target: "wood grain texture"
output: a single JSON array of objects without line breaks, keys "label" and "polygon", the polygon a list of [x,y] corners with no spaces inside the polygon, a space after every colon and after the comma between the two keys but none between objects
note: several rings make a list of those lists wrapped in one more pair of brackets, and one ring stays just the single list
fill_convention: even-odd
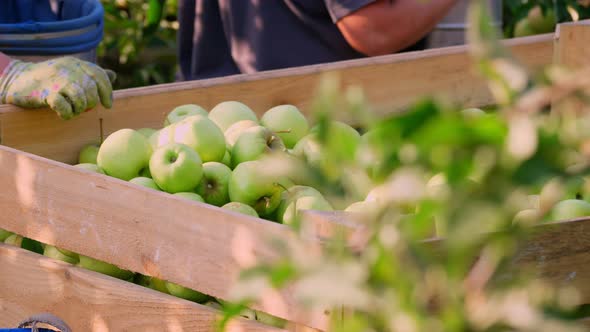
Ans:
[{"label": "wood grain texture", "polygon": [[[270,71],[247,75],[240,75],[196,81],[174,83],[116,91],[113,109],[107,110],[100,108],[83,117],[64,122],[56,117],[53,112],[45,110],[25,111],[10,105],[0,106],[0,121],[3,129],[1,133],[3,144],[59,161],[70,162],[77,156],[77,148],[95,140],[97,124],[90,119],[102,118],[103,134],[107,135],[121,128],[161,127],[166,114],[176,106],[188,103],[195,103],[209,109],[221,101],[236,100],[247,103],[259,116],[274,105],[288,103],[296,105],[309,115],[309,105],[313,98],[320,78],[325,72],[335,72],[342,78],[343,86],[357,85],[363,88],[369,101],[377,113],[383,115],[396,111],[422,96],[429,95],[443,96],[448,100],[472,106],[484,106],[493,102],[485,82],[473,73],[467,45],[451,47],[301,67]],[[553,46],[553,34],[504,41],[514,53],[528,68],[534,69],[552,62]],[[341,111],[334,115],[341,120],[351,122],[350,117]],[[29,138],[25,133],[35,133]],[[55,146],[61,147],[57,152]]]},{"label": "wood grain texture", "polygon": [[[159,292],[83,269],[11,246],[0,243],[0,327],[16,327],[19,322],[32,315],[42,312],[49,312],[61,318],[75,331],[101,332],[112,331],[212,331],[219,312],[211,308],[170,296]],[[235,319],[230,326],[231,331],[242,331],[277,332],[282,330],[244,319]]]},{"label": "wood grain texture", "polygon": [[[556,32],[556,41],[554,55],[554,62],[573,71],[577,71],[590,66],[590,46],[588,42],[590,39],[590,20],[572,23],[559,24]],[[552,104],[552,109],[557,112],[569,112],[574,111],[582,113],[588,112],[590,109],[583,101],[577,98],[566,98]]]},{"label": "wood grain texture", "polygon": [[[0,227],[45,243],[60,247],[108,262],[133,271],[171,281],[222,299],[228,299],[228,293],[242,268],[250,266],[258,260],[276,257],[276,250],[269,245],[269,240],[275,239],[285,244],[291,243],[295,234],[289,227],[227,211],[207,204],[187,200],[165,193],[152,190],[110,177],[90,172],[5,147],[0,147],[0,188],[0,211],[4,211],[0,223]],[[310,312],[298,307],[290,293],[286,291],[280,294],[269,293],[254,307],[283,318],[315,328],[326,329],[327,317],[322,311]],[[310,255],[319,250],[319,246],[310,244],[307,248]]]},{"label": "wood grain texture", "polygon": [[[589,217],[540,225],[533,230],[533,235],[519,250],[513,261],[514,267],[531,269],[536,277],[544,279],[557,286],[572,286],[578,289],[585,304],[590,302],[590,215]],[[309,234],[315,234],[321,239],[328,241],[336,234],[346,234],[347,241],[355,250],[362,250],[363,246],[368,235],[367,231],[362,222],[349,213],[345,212],[332,212],[306,211],[304,222]],[[425,244],[435,247],[446,240],[442,238],[433,238],[425,240]]]},{"label": "wood grain texture", "polygon": [[590,303],[590,217],[577,219],[538,226],[533,237],[524,244],[514,260],[515,265],[521,267],[530,267],[537,277],[547,280],[557,286],[572,286],[579,290],[583,303]]},{"label": "wood grain texture", "polygon": [[590,46],[587,44],[590,39],[590,20],[570,23],[563,23],[558,25],[556,35],[556,42],[554,58],[554,62],[560,64],[564,65],[572,69],[590,65]]},{"label": "wood grain texture", "polygon": [[[1,144],[32,153],[37,155],[72,164],[77,162],[78,154],[81,148],[86,144],[100,141],[100,124],[97,112],[88,112],[71,121],[61,120],[53,111],[37,110],[14,110],[0,114],[0,140]],[[7,108],[7,105],[0,105],[0,108]]]}]

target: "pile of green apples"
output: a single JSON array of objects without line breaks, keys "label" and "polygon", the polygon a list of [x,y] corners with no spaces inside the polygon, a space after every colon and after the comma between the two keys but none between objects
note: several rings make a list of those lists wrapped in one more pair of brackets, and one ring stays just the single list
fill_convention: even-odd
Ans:
[{"label": "pile of green apples", "polygon": [[[275,152],[312,163],[320,162],[321,154],[317,127],[311,127],[308,120],[294,105],[280,105],[267,110],[260,119],[246,104],[235,101],[226,101],[217,105],[208,112],[198,105],[190,104],[177,107],[168,113],[161,129],[143,128],[137,130],[126,128],[112,133],[100,144],[93,144],[83,147],[79,154],[77,167],[114,177],[134,184],[180,197],[216,206],[223,209],[284,224],[293,224],[303,210],[332,211],[334,206],[318,190],[286,176],[263,173],[262,158]],[[132,273],[118,268],[114,265],[51,246],[45,246],[44,255],[121,279],[128,280],[182,298],[201,303],[218,303],[215,299],[193,290],[165,281]],[[353,155],[362,139],[360,133],[345,123],[334,121],[330,123],[330,135],[346,145],[348,154]],[[246,315],[266,322],[285,323],[278,319],[256,311]]]},{"label": "pile of green apples", "polygon": [[[292,224],[299,210],[307,209],[322,210],[333,210],[332,204],[317,190],[286,176],[262,174],[262,158],[273,153],[279,153],[308,160],[320,159],[316,127],[311,127],[305,116],[294,105],[280,105],[267,110],[260,119],[247,105],[236,101],[226,101],[217,105],[208,112],[198,105],[190,104],[177,107],[167,114],[163,128],[122,129],[110,134],[100,145],[88,145],[80,151],[78,167],[115,177],[141,186],[237,212],[285,224]],[[348,144],[353,154],[362,137],[358,131],[346,124],[333,121],[333,134]]]},{"label": "pile of green apples", "polygon": [[528,208],[520,211],[514,217],[513,222],[528,225],[534,225],[543,222],[555,222],[582,218],[590,216],[590,178],[581,177],[572,179],[565,184],[553,181],[549,181],[538,194],[528,196]]}]

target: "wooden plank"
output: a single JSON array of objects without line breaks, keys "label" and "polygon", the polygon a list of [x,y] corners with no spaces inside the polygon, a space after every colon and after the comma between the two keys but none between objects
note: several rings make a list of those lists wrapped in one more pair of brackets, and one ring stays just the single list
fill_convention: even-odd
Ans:
[{"label": "wooden plank", "polygon": [[[514,259],[514,266],[520,268],[531,267],[537,277],[545,279],[558,286],[572,286],[578,288],[585,304],[590,302],[590,253],[590,215],[589,217],[538,225],[534,231],[534,235],[524,244]],[[346,234],[347,241],[355,250],[362,250],[368,235],[367,228],[349,213],[340,211],[335,212],[305,211],[304,225],[308,228],[307,233],[314,234],[327,241],[336,234]],[[436,245],[446,239],[443,238],[433,238],[424,241],[430,245]]]},{"label": "wooden plank", "polygon": [[[123,128],[161,127],[165,114],[176,106],[187,103],[197,103],[208,109],[224,100],[239,100],[249,105],[260,115],[272,106],[284,103],[295,104],[307,113],[321,75],[326,72],[337,72],[342,77],[344,86],[359,85],[363,87],[369,101],[381,115],[393,112],[419,97],[432,94],[448,96],[450,100],[473,106],[482,106],[490,104],[492,100],[484,81],[473,74],[467,46],[452,47],[293,68],[263,72],[249,75],[240,75],[196,81],[174,83],[116,91],[113,110],[98,109],[98,114],[91,112],[82,118],[65,122],[57,119],[53,113],[45,110],[25,111],[10,105],[0,106],[0,120],[4,128],[2,132],[3,144],[60,161],[71,162],[77,153],[76,149],[95,140],[95,128],[89,133],[85,132],[99,125],[89,120],[96,115],[103,120],[104,135]],[[505,42],[522,62],[532,69],[551,63],[553,50],[553,34],[509,40]],[[335,115],[341,120],[350,121],[347,115],[341,112]],[[4,116],[14,112],[24,114]],[[36,133],[32,137],[22,133]],[[56,152],[56,146],[62,147]],[[15,128],[21,130],[15,133]]]},{"label": "wooden plank", "polygon": [[[554,62],[568,69],[576,72],[581,70],[590,66],[590,47],[588,42],[590,39],[590,21],[580,21],[582,22],[564,23],[558,25],[556,33],[556,42],[554,56]],[[552,109],[556,112],[578,112],[582,113],[586,112],[590,109],[582,100],[575,98],[567,98],[553,102]]]},{"label": "wooden plank", "polygon": [[[62,120],[53,112],[42,110],[22,110],[8,107],[8,111],[0,113],[0,140],[1,144],[41,156],[72,164],[77,162],[79,150],[86,144],[100,141],[100,127],[98,117],[98,112],[87,112],[71,122]],[[8,106],[0,106],[6,110]]]},{"label": "wooden plank", "polygon": [[[111,177],[89,172],[53,161],[0,146],[0,188],[0,211],[4,211],[0,223],[0,227],[45,243],[60,247],[108,262],[133,271],[171,281],[222,299],[228,299],[228,293],[242,268],[249,266],[257,260],[276,257],[276,250],[268,244],[270,239],[276,239],[285,244],[290,244],[295,234],[289,227],[227,211],[207,204],[185,200],[175,196],[137,186]],[[279,317],[315,328],[326,329],[328,317],[323,311],[309,312],[298,306],[290,293],[286,291],[280,294],[269,293],[254,307]],[[320,249],[318,245],[310,245],[300,250],[308,250],[311,256]]]},{"label": "wooden plank", "polygon": [[[173,107],[186,103],[197,103],[208,109],[225,100],[238,100],[244,102],[260,115],[269,108],[278,104],[288,103],[296,105],[309,114],[309,104],[313,97],[321,75],[327,72],[337,72],[343,81],[343,86],[358,85],[363,87],[369,101],[380,114],[387,114],[407,105],[418,97],[432,94],[449,96],[451,100],[473,106],[487,106],[492,100],[485,82],[472,73],[467,45],[444,48],[331,63],[270,71],[247,75],[240,75],[197,81],[175,83],[118,91],[115,111],[100,111],[104,120],[106,134],[118,129],[127,127],[134,128],[157,125],[163,122],[164,117]],[[505,41],[519,59],[531,69],[551,63],[553,51],[553,34]],[[349,117],[342,112],[335,115],[341,120],[350,121]],[[142,118],[144,122],[138,122],[138,118]]]},{"label": "wooden plank", "polygon": [[[0,315],[0,327],[16,327],[19,322],[32,315],[42,312],[49,312],[61,318],[75,331],[213,331],[219,312],[209,307],[187,301],[127,282],[83,269],[11,246],[0,244]],[[235,319],[230,326],[231,331],[249,331],[270,332],[282,330],[244,319]]]},{"label": "wooden plank", "polygon": [[578,290],[584,303],[590,303],[590,216],[573,220],[552,223],[538,226],[534,236],[526,243],[515,258],[514,264],[520,267],[531,267],[537,276],[546,280],[557,286],[573,286]]},{"label": "wooden plank", "polygon": [[556,34],[556,43],[554,57],[554,62],[568,67],[574,69],[590,65],[590,47],[588,41],[590,41],[590,20],[576,22],[558,24]]}]

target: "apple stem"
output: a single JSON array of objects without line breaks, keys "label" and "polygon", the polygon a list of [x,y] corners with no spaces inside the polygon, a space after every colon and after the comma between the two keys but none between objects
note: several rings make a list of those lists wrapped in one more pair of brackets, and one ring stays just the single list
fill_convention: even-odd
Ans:
[{"label": "apple stem", "polygon": [[267,209],[270,205],[270,198],[265,196],[264,199],[266,203],[265,206]]},{"label": "apple stem", "polygon": [[286,129],[288,130],[275,131],[275,133],[291,133],[292,130],[290,129]]}]

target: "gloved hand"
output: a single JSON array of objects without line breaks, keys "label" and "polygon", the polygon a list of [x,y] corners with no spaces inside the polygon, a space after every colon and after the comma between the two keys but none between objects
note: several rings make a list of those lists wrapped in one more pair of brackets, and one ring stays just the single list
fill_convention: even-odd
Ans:
[{"label": "gloved hand", "polygon": [[32,108],[49,107],[58,113],[61,118],[69,119],[85,111],[93,108],[100,102],[109,109],[112,105],[112,82],[115,78],[115,74],[111,71],[107,71],[92,63],[72,57],[62,57],[38,63],[29,63],[13,59],[0,76],[0,103],[9,103],[25,108]]}]

